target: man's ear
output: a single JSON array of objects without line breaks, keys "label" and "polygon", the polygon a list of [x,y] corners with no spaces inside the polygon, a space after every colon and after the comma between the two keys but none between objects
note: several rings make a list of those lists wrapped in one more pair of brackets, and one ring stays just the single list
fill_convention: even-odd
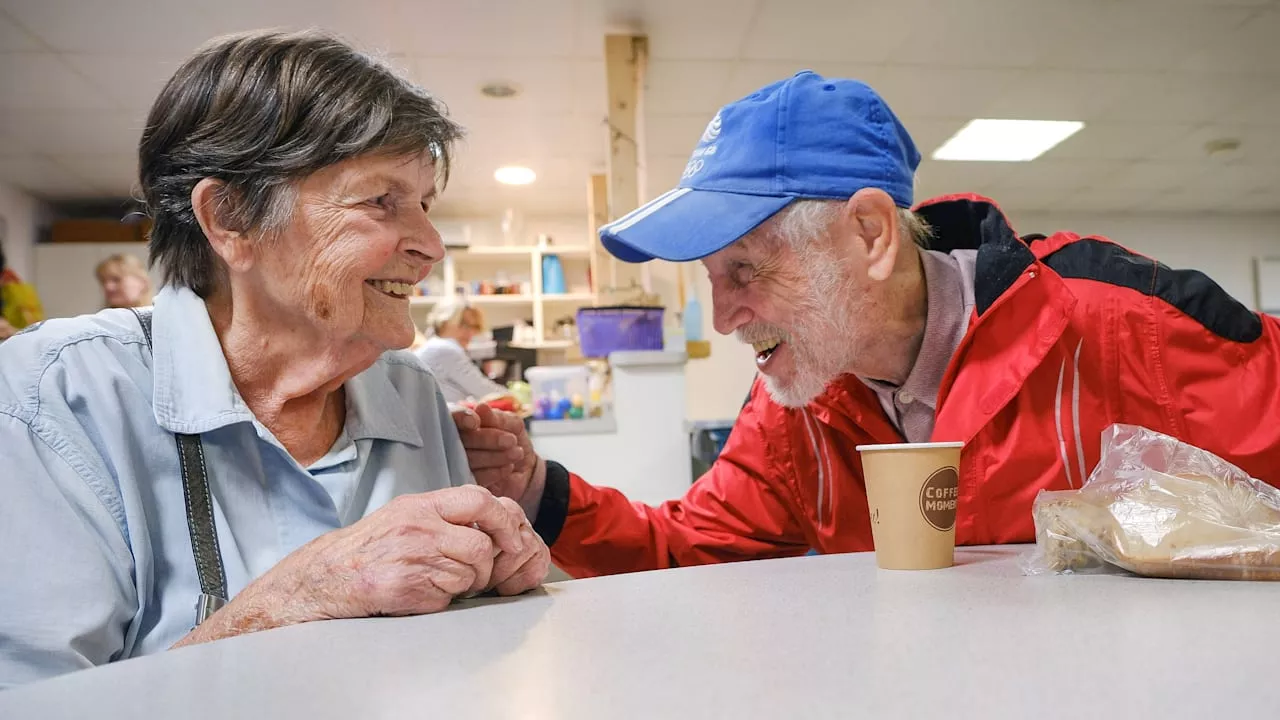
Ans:
[{"label": "man's ear", "polygon": [[251,242],[242,228],[237,227],[233,219],[235,214],[228,205],[236,200],[224,182],[213,178],[204,178],[195,185],[190,196],[195,217],[214,252],[221,258],[228,268],[234,271],[244,271],[252,267],[254,259]]},{"label": "man's ear", "polygon": [[863,188],[854,194],[847,202],[844,208],[844,220],[866,253],[868,277],[875,281],[883,281],[889,278],[893,272],[898,255],[900,238],[896,203],[888,194],[877,188]]}]

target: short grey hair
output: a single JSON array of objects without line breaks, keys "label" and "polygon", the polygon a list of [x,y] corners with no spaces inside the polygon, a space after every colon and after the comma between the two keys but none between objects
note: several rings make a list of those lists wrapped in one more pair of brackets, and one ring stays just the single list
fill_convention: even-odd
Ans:
[{"label": "short grey hair", "polygon": [[463,135],[440,102],[378,60],[329,35],[315,31],[296,32],[256,31],[214,39],[183,63],[161,91],[151,109],[139,146],[140,198],[154,223],[150,239],[150,263],[161,268],[165,283],[188,287],[204,298],[214,290],[224,270],[198,224],[190,201],[193,188],[205,177],[223,181],[216,205],[221,221],[238,230],[276,231],[292,218],[297,181],[335,163],[369,153],[395,157],[432,152],[442,183],[447,182],[453,143]]},{"label": "short grey hair", "polygon": [[[793,248],[800,249],[815,237],[823,235],[845,205],[844,201],[832,200],[802,199],[791,203],[777,214],[775,233]],[[931,226],[919,215],[907,208],[898,208],[898,220],[904,240],[908,238],[921,248],[928,250],[933,233]]]}]

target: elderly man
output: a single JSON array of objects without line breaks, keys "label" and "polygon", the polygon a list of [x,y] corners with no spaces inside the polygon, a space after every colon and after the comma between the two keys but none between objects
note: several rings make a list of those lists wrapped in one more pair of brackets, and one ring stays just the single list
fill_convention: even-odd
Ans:
[{"label": "elderly man", "polygon": [[712,284],[716,329],[753,345],[760,376],[717,463],[682,498],[655,508],[637,504],[535,457],[519,427],[500,414],[457,417],[479,482],[522,503],[562,568],[579,576],[725,561],[873,548],[857,444],[964,440],[956,541],[967,544],[1023,542],[1033,539],[1032,500],[1040,490],[1080,487],[1098,460],[1100,431],[1115,422],[1143,425],[1200,446],[1273,483],[1280,479],[1280,324],[1243,307],[1200,272],[1172,270],[1105,239],[1067,233],[1019,237],[991,200],[960,194],[911,205],[918,151],[884,100],[862,83],[803,72],[722,108],[705,130],[677,188],[600,230],[605,247],[624,260],[702,261]]}]

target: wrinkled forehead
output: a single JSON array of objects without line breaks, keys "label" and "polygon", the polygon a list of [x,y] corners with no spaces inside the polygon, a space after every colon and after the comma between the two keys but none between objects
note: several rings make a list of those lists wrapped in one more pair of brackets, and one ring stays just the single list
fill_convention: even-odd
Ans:
[{"label": "wrinkled forehead", "polygon": [[702,259],[703,263],[710,269],[714,266],[733,261],[748,261],[764,257],[771,257],[778,254],[783,243],[779,228],[781,220],[780,215],[774,215],[731,244],[713,254]]},{"label": "wrinkled forehead", "polygon": [[433,156],[427,150],[416,154],[405,156],[390,156],[378,154],[368,154],[344,160],[314,173],[303,186],[308,184],[317,189],[332,189],[343,195],[361,195],[370,193],[395,192],[406,194],[434,195],[436,191],[436,168]]}]

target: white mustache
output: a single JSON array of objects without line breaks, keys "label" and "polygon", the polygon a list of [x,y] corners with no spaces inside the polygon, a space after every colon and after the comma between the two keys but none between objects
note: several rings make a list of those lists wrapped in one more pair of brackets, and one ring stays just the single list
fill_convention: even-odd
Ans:
[{"label": "white mustache", "polygon": [[790,341],[790,333],[777,326],[766,324],[755,324],[739,328],[734,334],[741,343],[750,344],[767,340],[778,339],[784,342]]}]

